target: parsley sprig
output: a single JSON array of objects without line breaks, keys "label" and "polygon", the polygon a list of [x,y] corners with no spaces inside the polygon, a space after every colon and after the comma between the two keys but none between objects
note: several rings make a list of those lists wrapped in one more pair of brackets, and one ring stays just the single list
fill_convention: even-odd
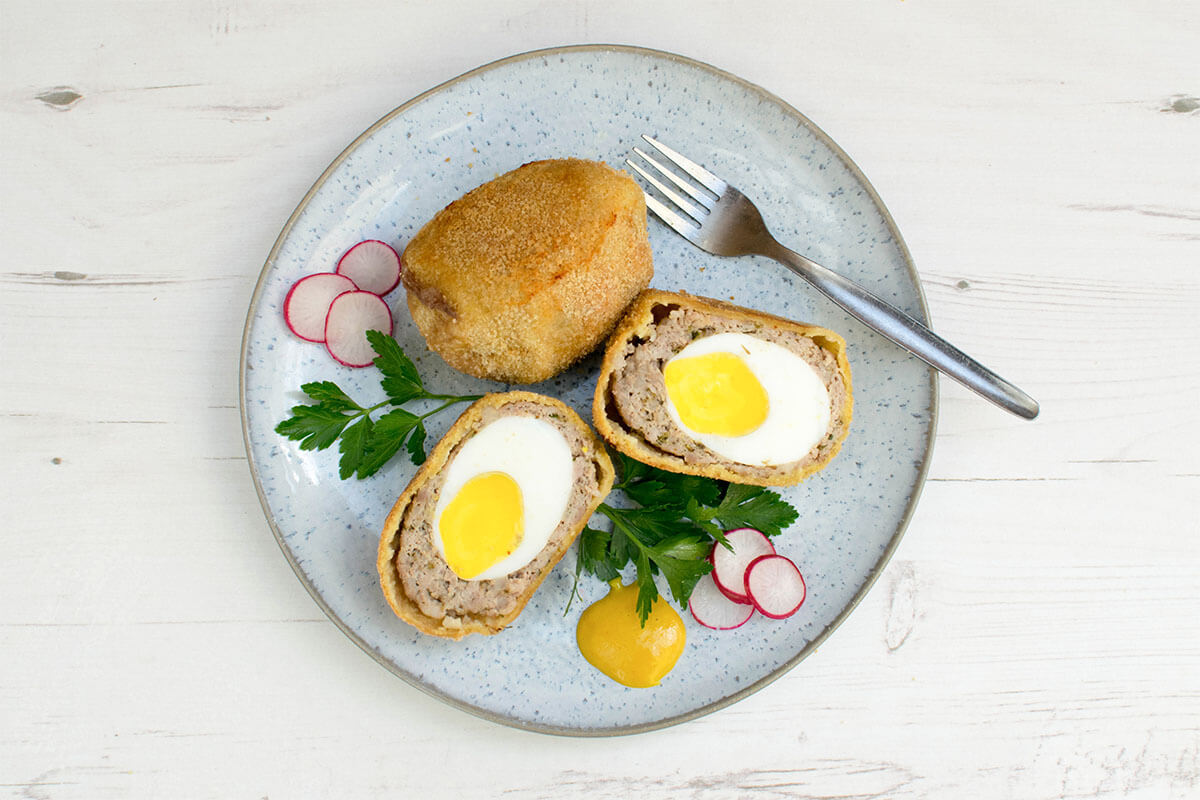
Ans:
[{"label": "parsley sprig", "polygon": [[[416,367],[391,336],[372,329],[366,334],[377,355],[373,362],[383,376],[380,383],[387,399],[368,406],[358,404],[332,381],[308,382],[300,388],[315,404],[293,406],[290,417],[277,424],[275,431],[289,439],[299,441],[301,450],[324,450],[337,442],[340,454],[339,477],[344,480],[352,476],[362,479],[372,476],[404,447],[413,463],[420,464],[425,460],[425,419],[455,404],[477,400],[479,395],[457,396],[431,393],[425,390]],[[398,406],[418,400],[444,401],[424,414],[417,414]],[[370,415],[388,405],[397,407],[374,419]]]},{"label": "parsley sprig", "polygon": [[635,565],[638,589],[637,610],[643,626],[659,593],[653,576],[661,574],[675,600],[684,607],[699,579],[712,570],[708,557],[714,542],[730,547],[722,532],[741,527],[753,527],[772,537],[796,521],[799,513],[776,493],[762,487],[735,484],[702,477],[681,475],[652,467],[617,453],[621,479],[614,487],[636,505],[625,509],[601,503],[597,511],[613,523],[610,531],[586,527],[577,541],[576,584],[585,571],[605,581],[615,580],[631,562]]}]

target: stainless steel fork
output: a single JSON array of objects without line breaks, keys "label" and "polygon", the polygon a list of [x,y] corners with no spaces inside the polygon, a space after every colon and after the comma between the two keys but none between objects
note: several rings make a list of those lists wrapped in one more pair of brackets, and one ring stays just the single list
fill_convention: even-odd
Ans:
[{"label": "stainless steel fork", "polygon": [[632,160],[625,162],[677,206],[673,209],[646,192],[647,205],[656,216],[686,239],[709,253],[721,256],[763,255],[783,263],[859,320],[935,368],[1004,409],[1026,419],[1035,419],[1040,407],[1033,398],[947,342],[918,321],[844,277],[783,246],[771,235],[755,205],[741,192],[691,160],[645,134],[641,137],[704,189],[700,189],[636,146],[633,151],[657,170],[670,184],[664,182]]}]

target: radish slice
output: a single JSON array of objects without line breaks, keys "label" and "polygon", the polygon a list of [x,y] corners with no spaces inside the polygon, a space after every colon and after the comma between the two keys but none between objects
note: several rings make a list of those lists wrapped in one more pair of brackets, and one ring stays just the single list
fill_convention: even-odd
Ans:
[{"label": "radish slice", "polygon": [[719,543],[715,544],[710,558],[714,566],[712,574],[717,586],[724,595],[735,602],[749,604],[751,600],[745,584],[746,569],[752,561],[761,556],[775,554],[775,549],[768,538],[761,532],[750,528],[742,528],[726,532],[725,536],[733,548],[732,552]]},{"label": "radish slice", "polygon": [[335,272],[352,279],[359,289],[383,296],[392,291],[399,283],[401,272],[400,258],[392,247],[382,241],[374,240],[365,240],[354,245],[342,256],[337,265]]},{"label": "radish slice", "polygon": [[[744,605],[752,605],[749,599],[748,595],[736,595],[722,586],[721,584],[714,579],[714,583],[719,591],[732,602]],[[717,548],[722,545],[717,544]]]},{"label": "radish slice", "polygon": [[393,327],[391,312],[386,302],[376,294],[366,291],[349,291],[337,296],[330,305],[325,324],[325,345],[331,356],[344,365],[352,367],[364,367],[372,364],[376,354],[366,336],[367,330],[379,330],[391,334]]},{"label": "radish slice", "polygon": [[775,619],[781,619],[791,616],[800,608],[806,598],[806,586],[800,571],[792,561],[782,555],[765,555],[755,559],[746,570],[746,583],[749,595],[755,608],[765,616]]},{"label": "radish slice", "polygon": [[320,343],[325,341],[325,323],[330,306],[335,297],[343,293],[354,291],[358,288],[350,278],[332,273],[318,273],[301,278],[293,285],[285,298],[283,308],[285,321],[292,332],[299,337],[308,341]]},{"label": "radish slice", "polygon": [[726,630],[738,628],[750,619],[755,610],[753,606],[734,602],[721,592],[712,577],[712,573],[708,573],[700,578],[693,590],[688,603],[689,610],[698,623],[706,627],[717,630]]}]

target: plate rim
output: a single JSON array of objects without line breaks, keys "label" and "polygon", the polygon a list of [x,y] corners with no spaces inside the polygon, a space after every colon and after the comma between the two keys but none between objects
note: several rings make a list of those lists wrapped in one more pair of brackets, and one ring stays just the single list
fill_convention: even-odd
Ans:
[{"label": "plate rim", "polygon": [[282,553],[310,597],[343,634],[387,670],[420,691],[466,713],[501,725],[544,734],[584,738],[632,735],[666,728],[705,716],[749,697],[784,675],[815,651],[861,603],[890,561],[910,523],[926,482],[936,434],[940,403],[937,370],[928,369],[930,386],[929,427],[914,486],[897,528],[858,591],[830,623],[791,658],[766,675],[727,696],[682,713],[651,722],[588,729],[542,724],[500,714],[471,704],[431,687],[391,661],[366,641],[331,609],[300,567],[272,515],[260,479],[251,442],[246,397],[246,370],[251,328],[270,270],[274,267],[282,245],[316,193],[351,154],[382,127],[414,105],[462,81],[512,63],[567,53],[590,52],[613,52],[656,58],[707,71],[716,77],[731,82],[777,105],[814,135],[835,155],[866,191],[896,243],[916,290],[922,321],[929,325],[929,310],[921,280],[907,246],[888,208],[857,164],[816,123],[771,91],[711,64],[672,52],[639,46],[619,44],[575,44],[530,50],[490,61],[425,90],[388,112],[349,143],[315,180],[282,227],[264,263],[250,299],[241,342],[238,379],[239,407],[247,464],[265,518]]}]

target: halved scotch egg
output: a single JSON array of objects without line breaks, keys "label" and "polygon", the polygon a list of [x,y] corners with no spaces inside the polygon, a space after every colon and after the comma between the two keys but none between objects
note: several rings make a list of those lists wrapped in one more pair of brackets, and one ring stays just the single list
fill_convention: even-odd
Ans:
[{"label": "halved scotch egg", "polygon": [[852,414],[852,389],[844,339],[829,329],[795,322],[712,299],[648,289],[634,302],[608,342],[593,402],[593,419],[599,433],[618,450],[638,460],[671,471],[758,485],[792,485],[824,467],[835,456],[848,433]]},{"label": "halved scotch egg", "polygon": [[487,395],[468,408],[438,444],[396,502],[384,525],[376,563],[384,595],[397,616],[427,634],[459,639],[470,633],[495,634],[513,621],[574,540],[613,484],[613,467],[602,443],[577,414],[558,400],[527,392]]}]

